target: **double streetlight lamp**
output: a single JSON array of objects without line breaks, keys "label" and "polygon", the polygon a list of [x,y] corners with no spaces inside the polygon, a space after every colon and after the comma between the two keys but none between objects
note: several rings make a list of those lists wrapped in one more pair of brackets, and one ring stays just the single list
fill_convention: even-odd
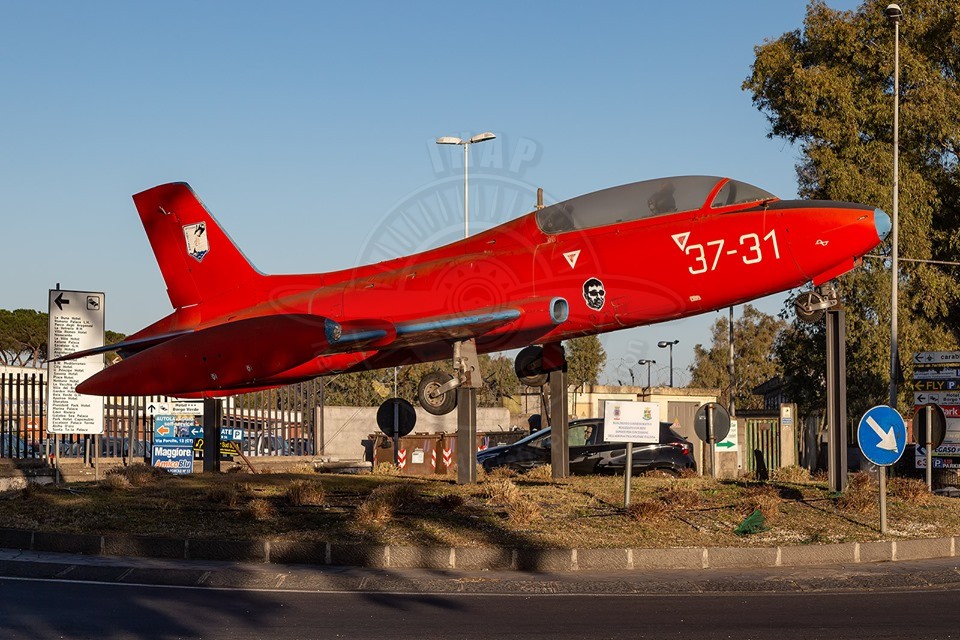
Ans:
[{"label": "double streetlight lamp", "polygon": [[662,341],[658,342],[658,348],[669,348],[669,364],[670,370],[669,385],[672,389],[674,385],[673,370],[673,349],[674,345],[679,344],[679,339],[671,341]]},{"label": "double streetlight lamp", "polygon": [[901,8],[896,4],[889,4],[884,12],[894,27],[895,45],[893,147],[893,202],[891,243],[892,247],[892,259],[891,263],[892,275],[891,302],[891,354],[890,377],[890,406],[896,409],[897,405],[898,343],[898,231],[899,133],[899,23],[902,16]]},{"label": "double streetlight lamp", "polygon": [[493,139],[497,136],[490,132],[485,132],[476,135],[466,140],[457,137],[449,136],[444,136],[437,139],[436,144],[463,145],[464,157],[463,163],[464,167],[464,238],[468,237],[469,233],[468,194],[468,146],[477,143]]},{"label": "double streetlight lamp", "polygon": [[641,359],[637,361],[639,365],[647,365],[647,384],[646,386],[649,392],[651,385],[651,365],[656,363],[656,361],[651,359]]}]

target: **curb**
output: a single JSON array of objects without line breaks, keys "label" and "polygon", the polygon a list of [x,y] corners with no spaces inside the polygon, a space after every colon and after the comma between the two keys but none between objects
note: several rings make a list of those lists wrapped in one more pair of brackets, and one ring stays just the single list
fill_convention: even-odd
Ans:
[{"label": "curb", "polygon": [[437,547],[343,544],[319,541],[188,539],[136,536],[73,534],[2,528],[0,532],[0,548],[24,551],[70,553],[86,555],[137,557],[184,560],[208,560],[284,564],[330,565],[380,569],[406,569],[562,572],[683,569],[750,569],[907,561],[957,557],[957,537],[896,540],[815,545],[742,548],[728,547],[594,549],[514,549],[495,547]]}]

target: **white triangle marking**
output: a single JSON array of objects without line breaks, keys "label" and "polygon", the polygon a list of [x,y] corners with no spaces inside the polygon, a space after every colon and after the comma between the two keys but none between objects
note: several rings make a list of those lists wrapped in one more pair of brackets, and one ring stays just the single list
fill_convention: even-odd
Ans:
[{"label": "white triangle marking", "polygon": [[569,264],[571,268],[575,267],[578,260],[581,250],[574,250],[576,251],[565,252],[563,255]]},{"label": "white triangle marking", "polygon": [[684,232],[682,233],[674,234],[671,236],[672,238],[681,250],[685,250],[685,247],[690,235],[690,232]]}]

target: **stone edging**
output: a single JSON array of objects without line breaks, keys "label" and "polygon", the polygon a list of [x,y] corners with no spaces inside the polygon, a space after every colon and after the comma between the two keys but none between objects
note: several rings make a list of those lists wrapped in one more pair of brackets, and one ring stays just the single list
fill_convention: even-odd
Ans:
[{"label": "stone edging", "polygon": [[173,559],[234,561],[285,564],[311,564],[400,569],[550,571],[554,572],[685,569],[790,567],[902,561],[955,557],[957,553],[957,537],[777,547],[724,547],[536,550],[489,547],[426,547],[391,545],[364,545],[303,541],[259,540],[182,539],[140,536],[73,534],[0,528],[0,548],[30,551]]}]

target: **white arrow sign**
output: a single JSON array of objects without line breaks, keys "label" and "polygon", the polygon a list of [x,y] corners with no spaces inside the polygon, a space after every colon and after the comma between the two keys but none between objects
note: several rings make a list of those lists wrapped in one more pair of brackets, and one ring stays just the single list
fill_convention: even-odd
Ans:
[{"label": "white arrow sign", "polygon": [[872,416],[867,416],[866,421],[867,423],[880,439],[878,446],[880,449],[884,449],[895,452],[898,451],[895,434],[892,427],[885,432]]}]

